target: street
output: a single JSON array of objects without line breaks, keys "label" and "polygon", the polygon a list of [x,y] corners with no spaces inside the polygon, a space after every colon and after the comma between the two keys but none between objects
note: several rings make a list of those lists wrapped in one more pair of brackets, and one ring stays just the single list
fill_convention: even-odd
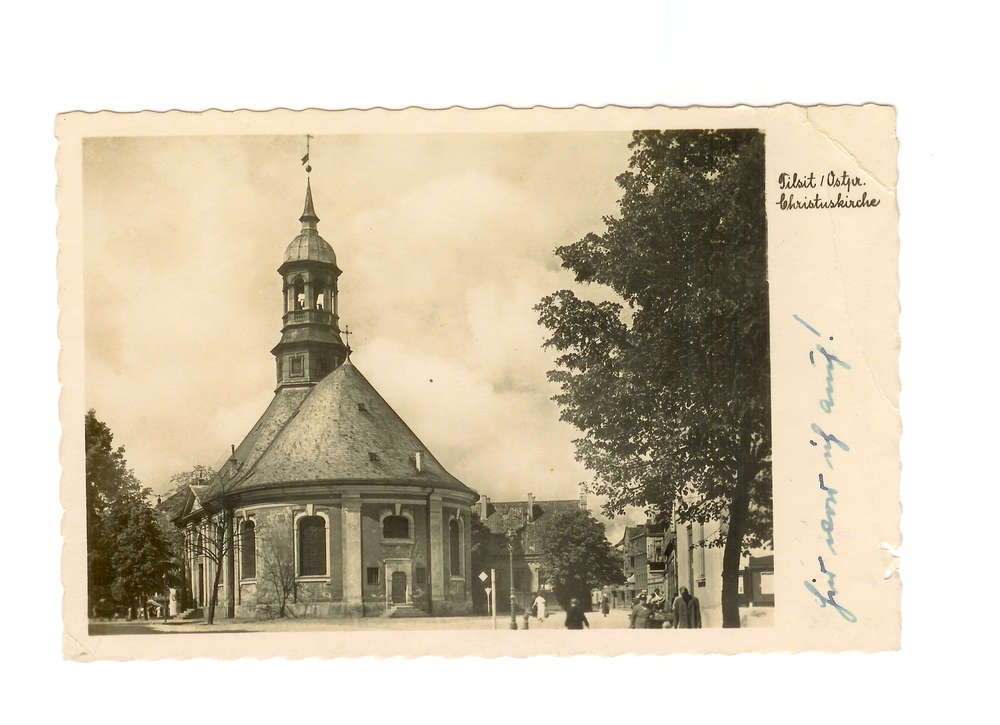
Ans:
[{"label": "street", "polygon": [[[156,634],[179,634],[320,631],[351,631],[492,630],[492,618],[484,616],[469,617],[436,617],[393,619],[378,617],[355,619],[319,619],[233,620],[219,619],[210,627],[200,620],[189,621],[172,620],[165,624],[160,620],[127,622],[123,621],[91,622],[89,628],[90,636]],[[629,610],[612,610],[606,618],[599,612],[588,612],[587,617],[591,629],[619,629],[628,627]],[[528,636],[533,631],[562,630],[565,614],[557,611],[542,622],[535,618],[530,618]],[[509,630],[510,618],[500,615],[497,619],[497,630]],[[523,629],[523,615],[517,621],[519,630]]]}]

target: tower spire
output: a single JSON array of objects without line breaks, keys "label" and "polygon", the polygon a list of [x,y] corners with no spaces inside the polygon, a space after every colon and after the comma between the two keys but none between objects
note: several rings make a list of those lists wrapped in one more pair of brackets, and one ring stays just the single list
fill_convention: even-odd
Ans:
[{"label": "tower spire", "polygon": [[312,229],[320,221],[315,212],[313,202],[311,190],[311,185],[309,179],[307,179],[307,188],[303,213],[299,220],[303,224],[306,229],[311,223]]},{"label": "tower spire", "polygon": [[283,278],[283,296],[282,338],[271,352],[275,356],[278,388],[313,386],[342,364],[347,354],[347,347],[340,337],[338,302],[338,278],[341,274],[333,249],[317,232],[318,217],[315,211],[310,182],[308,178],[304,206],[300,219],[302,230],[286,249],[283,262],[277,271]]}]

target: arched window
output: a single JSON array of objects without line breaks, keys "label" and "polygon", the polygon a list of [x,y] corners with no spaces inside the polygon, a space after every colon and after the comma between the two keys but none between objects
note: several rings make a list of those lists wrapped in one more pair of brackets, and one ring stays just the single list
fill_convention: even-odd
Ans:
[{"label": "arched window", "polygon": [[383,521],[383,538],[390,539],[410,539],[409,522],[405,517],[399,516],[387,516]]},{"label": "arched window", "polygon": [[455,519],[452,519],[449,525],[450,547],[450,563],[452,575],[461,575],[461,539],[459,525]]},{"label": "arched window", "polygon": [[327,574],[326,549],[326,540],[325,521],[321,516],[308,516],[299,520],[299,576],[321,576]]},{"label": "arched window", "polygon": [[302,310],[305,306],[305,297],[304,284],[303,279],[299,278],[294,281],[294,310]]},{"label": "arched window", "polygon": [[241,578],[248,579],[256,578],[255,526],[253,520],[247,520],[242,523],[240,529],[241,563]]}]

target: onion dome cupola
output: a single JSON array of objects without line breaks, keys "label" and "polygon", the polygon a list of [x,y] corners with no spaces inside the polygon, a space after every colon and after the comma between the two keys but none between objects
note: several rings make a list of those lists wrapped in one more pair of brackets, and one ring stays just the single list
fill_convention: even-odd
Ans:
[{"label": "onion dome cupola", "polygon": [[348,350],[340,336],[338,304],[338,279],[341,273],[333,249],[317,232],[319,219],[315,213],[310,185],[307,181],[304,211],[299,220],[302,224],[302,231],[286,248],[283,262],[278,270],[283,279],[283,323],[281,340],[271,352],[276,358],[277,388],[313,386],[344,362]]}]

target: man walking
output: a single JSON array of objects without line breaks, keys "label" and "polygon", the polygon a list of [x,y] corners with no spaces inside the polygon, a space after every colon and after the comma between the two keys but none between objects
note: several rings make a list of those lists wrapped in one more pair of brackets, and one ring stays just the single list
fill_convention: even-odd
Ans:
[{"label": "man walking", "polygon": [[673,628],[702,628],[699,600],[691,595],[686,587],[681,587],[678,596],[674,601],[673,606]]},{"label": "man walking", "polygon": [[581,630],[586,626],[589,630],[589,623],[585,615],[578,599],[574,598],[570,601],[570,606],[566,613],[565,628],[573,630]]}]

